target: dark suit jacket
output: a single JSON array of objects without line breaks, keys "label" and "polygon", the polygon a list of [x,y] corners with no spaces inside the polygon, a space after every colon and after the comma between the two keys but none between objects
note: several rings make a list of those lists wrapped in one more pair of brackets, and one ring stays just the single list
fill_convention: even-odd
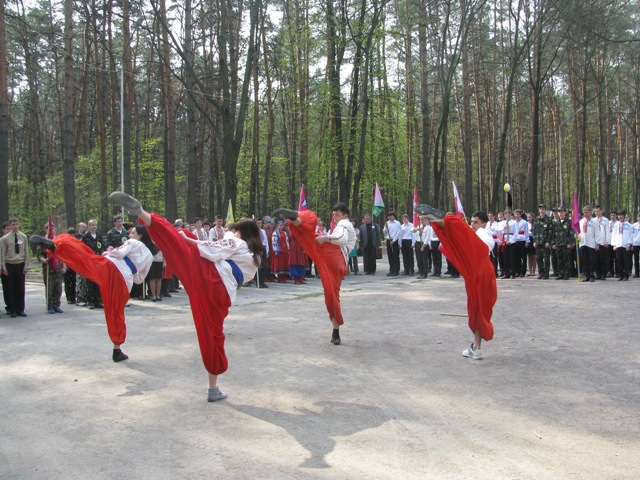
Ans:
[{"label": "dark suit jacket", "polygon": [[368,233],[367,229],[366,224],[362,224],[359,228],[360,232],[360,247],[363,249],[367,247],[371,243],[375,247],[380,246],[380,240],[381,242],[380,234],[380,230],[378,225],[372,223],[372,232],[371,237],[373,238],[368,238]]}]

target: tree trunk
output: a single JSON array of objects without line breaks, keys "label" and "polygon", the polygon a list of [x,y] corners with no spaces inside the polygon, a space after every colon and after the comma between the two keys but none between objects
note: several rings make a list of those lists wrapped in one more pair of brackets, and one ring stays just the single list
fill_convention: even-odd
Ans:
[{"label": "tree trunk", "polygon": [[64,194],[67,225],[72,226],[76,225],[75,190],[75,159],[73,155],[74,137],[73,129],[74,117],[74,84],[73,71],[74,67],[73,60],[73,21],[72,17],[73,9],[73,0],[65,0],[64,5],[64,16],[65,20],[64,24],[65,66],[65,108],[64,119],[63,152]]},{"label": "tree trunk", "polygon": [[9,156],[9,103],[7,75],[8,77],[7,62],[6,21],[5,10],[5,1],[1,1],[0,4],[0,218],[6,219],[9,218],[9,189],[8,178]]}]

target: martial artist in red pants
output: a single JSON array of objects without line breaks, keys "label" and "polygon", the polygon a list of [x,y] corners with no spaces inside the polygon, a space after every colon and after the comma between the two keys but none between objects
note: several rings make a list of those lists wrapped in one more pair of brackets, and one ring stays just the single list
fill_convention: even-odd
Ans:
[{"label": "martial artist in red pants", "polygon": [[[236,223],[236,238],[217,242],[197,241],[193,238],[187,238],[187,234],[178,232],[169,222],[159,215],[144,211],[137,200],[121,192],[112,192],[111,200],[127,209],[132,215],[137,215],[145,224],[153,241],[162,252],[167,265],[180,280],[188,295],[203,362],[209,376],[208,401],[220,400],[228,396],[217,387],[217,377],[228,369],[228,363],[224,347],[225,336],[223,332],[223,324],[235,296],[235,289],[253,278],[256,272],[262,247],[259,231],[255,223],[249,220]],[[215,253],[204,258],[206,248]]]},{"label": "martial artist in red pants", "polygon": [[356,235],[349,218],[349,210],[345,204],[337,204],[333,209],[333,215],[336,222],[336,227],[330,236],[316,236],[317,217],[314,212],[307,210],[297,212],[292,210],[280,209],[274,212],[274,216],[281,216],[291,221],[289,226],[291,232],[302,247],[313,260],[317,267],[323,287],[326,307],[333,326],[332,343],[336,345],[340,344],[339,328],[344,322],[340,306],[340,288],[343,277],[348,274],[347,263],[347,255],[354,248]]},{"label": "martial artist in red pants", "polygon": [[463,352],[464,356],[480,360],[482,356],[480,345],[482,339],[488,341],[493,338],[494,330],[491,321],[493,307],[497,298],[497,289],[494,268],[489,255],[494,246],[494,242],[490,233],[484,229],[488,220],[485,212],[475,212],[472,216],[472,227],[455,215],[441,215],[441,211],[425,205],[417,205],[414,210],[420,215],[427,215],[441,243],[441,249],[445,255],[454,265],[464,278],[467,295],[468,325],[474,335],[474,342],[468,349]]},{"label": "martial artist in red pants", "polygon": [[149,269],[153,259],[148,247],[142,242],[143,237],[138,230],[132,229],[129,239],[120,247],[106,252],[101,256],[95,254],[88,245],[68,234],[60,234],[52,240],[34,235],[30,240],[31,245],[40,245],[48,249],[52,252],[53,257],[63,262],[79,274],[87,278],[97,284],[100,290],[109,337],[113,343],[113,361],[118,362],[129,358],[120,350],[120,345],[125,342],[126,334],[126,328],[124,310],[129,298],[129,294],[133,283],[142,283]]}]

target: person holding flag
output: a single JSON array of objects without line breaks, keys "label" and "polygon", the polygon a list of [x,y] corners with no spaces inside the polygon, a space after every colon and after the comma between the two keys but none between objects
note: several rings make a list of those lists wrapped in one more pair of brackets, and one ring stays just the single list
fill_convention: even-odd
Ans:
[{"label": "person holding flag", "polygon": [[442,210],[426,205],[418,205],[414,210],[420,215],[428,218],[441,243],[441,249],[448,260],[452,262],[464,278],[467,297],[468,325],[474,335],[474,342],[462,352],[463,356],[477,360],[482,359],[481,340],[490,341],[494,335],[494,329],[491,320],[493,307],[497,298],[497,288],[494,267],[490,259],[490,254],[494,246],[494,241],[492,236],[486,228],[488,217],[486,213],[481,211],[473,213],[471,227],[463,220],[456,215],[445,215]]},{"label": "person holding flag", "polygon": [[[45,291],[47,311],[49,314],[64,313],[61,307],[62,284],[64,275],[67,269],[65,264],[47,253],[44,248],[39,247],[37,253],[38,262],[42,263]],[[55,229],[50,215],[49,220],[44,226],[45,236],[49,239],[55,239]]]}]

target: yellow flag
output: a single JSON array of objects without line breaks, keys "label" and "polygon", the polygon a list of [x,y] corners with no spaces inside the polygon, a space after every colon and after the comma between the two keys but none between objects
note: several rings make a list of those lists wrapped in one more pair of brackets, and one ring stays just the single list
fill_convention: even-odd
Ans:
[{"label": "yellow flag", "polygon": [[232,204],[231,199],[229,201],[227,215],[225,221],[225,225],[228,225],[229,223],[233,223],[235,222],[234,217]]}]

